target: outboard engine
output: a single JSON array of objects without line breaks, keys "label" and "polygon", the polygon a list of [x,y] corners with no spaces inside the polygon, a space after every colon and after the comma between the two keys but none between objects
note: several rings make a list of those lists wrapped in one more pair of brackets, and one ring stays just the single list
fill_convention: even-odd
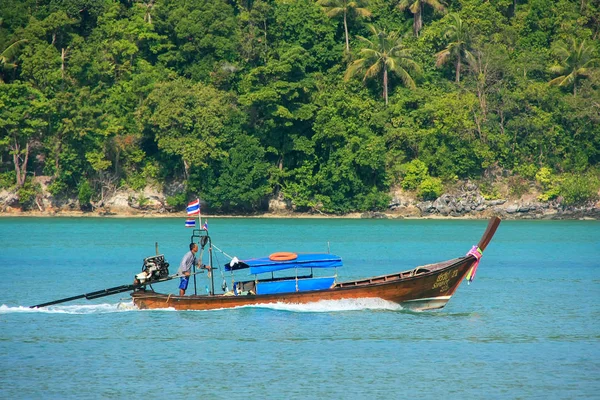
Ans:
[{"label": "outboard engine", "polygon": [[167,278],[169,275],[168,266],[169,268],[169,263],[165,261],[164,255],[158,255],[145,258],[142,268],[142,272],[136,275],[134,283],[139,284],[151,283],[160,279]]}]

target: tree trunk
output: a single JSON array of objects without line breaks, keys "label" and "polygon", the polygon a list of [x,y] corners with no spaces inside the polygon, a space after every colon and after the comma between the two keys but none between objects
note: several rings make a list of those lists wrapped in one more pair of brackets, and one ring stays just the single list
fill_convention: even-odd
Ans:
[{"label": "tree trunk", "polygon": [[[278,179],[276,184],[274,186],[274,196],[279,199],[281,188],[281,184],[280,180],[282,174],[280,174],[280,178]],[[279,157],[277,164],[279,171],[283,171],[284,157],[282,153]]]},{"label": "tree trunk", "polygon": [[460,78],[461,60],[461,56],[459,55],[457,59],[456,68],[456,75],[455,82],[458,83],[460,82]]},{"label": "tree trunk", "polygon": [[419,35],[419,33],[422,28],[423,24],[422,19],[422,3],[419,3],[419,6],[414,16],[413,27],[414,34],[417,38]]},{"label": "tree trunk", "polygon": [[37,195],[36,195],[35,199],[35,203],[37,206],[40,212],[42,212],[44,211],[43,204]]},{"label": "tree trunk", "polygon": [[500,107],[499,110],[500,120],[500,124],[499,124],[501,135],[505,135],[505,131],[504,126],[505,120],[504,113],[502,107]]},{"label": "tree trunk", "polygon": [[485,84],[486,83],[482,82],[478,79],[477,88],[480,107],[482,114],[484,123],[486,120],[487,122],[487,103],[485,89]]},{"label": "tree trunk", "polygon": [[263,60],[266,62],[268,50],[267,39],[267,21],[266,18],[263,22],[264,28],[264,56]]},{"label": "tree trunk", "polygon": [[184,170],[185,179],[188,179],[189,177],[189,166],[188,162],[184,159],[183,158]]},{"label": "tree trunk", "polygon": [[65,48],[61,48],[61,74],[63,81],[65,77],[65,64],[66,54],[66,50]]},{"label": "tree trunk", "polygon": [[17,139],[14,139],[14,143],[11,147],[13,154],[13,161],[15,169],[16,175],[16,183],[18,188],[22,187],[26,180],[27,165],[29,153],[29,142],[26,143],[25,153],[23,161],[21,160],[20,153],[21,149]]},{"label": "tree trunk", "polygon": [[57,134],[57,142],[55,148],[54,161],[55,167],[54,178],[58,178],[60,174],[60,155],[62,151],[62,140],[61,135]]},{"label": "tree trunk", "polygon": [[388,75],[387,66],[384,64],[383,86],[383,98],[384,96],[386,107],[388,104]]},{"label": "tree trunk", "polygon": [[347,24],[347,13],[345,8],[344,10],[344,24],[345,34],[346,48],[346,52],[348,52],[350,51],[349,44],[348,29]]}]

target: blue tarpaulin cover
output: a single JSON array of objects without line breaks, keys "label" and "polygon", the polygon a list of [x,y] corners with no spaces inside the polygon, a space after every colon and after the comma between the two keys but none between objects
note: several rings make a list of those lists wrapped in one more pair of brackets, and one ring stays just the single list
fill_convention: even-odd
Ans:
[{"label": "blue tarpaulin cover", "polygon": [[269,294],[286,293],[300,291],[323,290],[331,288],[333,286],[335,279],[334,277],[327,277],[323,278],[299,279],[297,283],[298,287],[296,291],[296,280],[289,280],[266,282],[260,282],[257,284],[256,291],[257,294]]},{"label": "blue tarpaulin cover", "polygon": [[288,261],[275,261],[271,260],[267,257],[258,258],[246,260],[240,260],[239,263],[233,266],[226,264],[224,268],[228,271],[246,268],[250,268],[250,274],[258,274],[296,268],[328,268],[339,267],[343,266],[341,257],[331,254],[319,254],[312,253],[308,254],[299,254],[296,259]]}]

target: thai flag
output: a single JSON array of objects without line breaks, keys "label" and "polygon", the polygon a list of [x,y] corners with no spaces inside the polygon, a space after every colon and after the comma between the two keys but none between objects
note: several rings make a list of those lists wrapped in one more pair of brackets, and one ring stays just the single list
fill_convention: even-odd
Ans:
[{"label": "thai flag", "polygon": [[206,231],[208,231],[208,223],[206,220],[203,226],[203,229]]},{"label": "thai flag", "polygon": [[187,219],[185,222],[185,227],[188,228],[194,228],[196,226],[196,222],[195,219],[191,218],[193,219]]},{"label": "thai flag", "polygon": [[198,215],[200,212],[200,204],[199,199],[197,199],[194,201],[189,203],[186,210],[188,215]]}]

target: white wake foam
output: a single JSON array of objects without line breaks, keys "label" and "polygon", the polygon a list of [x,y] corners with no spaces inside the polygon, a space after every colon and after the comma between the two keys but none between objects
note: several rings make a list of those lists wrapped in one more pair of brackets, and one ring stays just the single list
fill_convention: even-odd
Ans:
[{"label": "white wake foam", "polygon": [[[282,311],[314,313],[371,310],[397,311],[402,310],[401,305],[381,299],[371,298],[364,299],[324,300],[316,302],[304,304],[275,303],[251,305],[236,307],[237,309],[244,308],[257,308],[277,310]],[[105,303],[101,304],[85,305],[57,305],[40,308],[31,308],[23,306],[10,307],[4,304],[0,306],[0,314],[21,313],[69,314],[79,315],[94,314],[103,314],[136,311],[140,311],[131,301],[112,304]],[[162,308],[161,311],[176,311],[172,308]],[[226,309],[208,310],[209,311],[221,311]],[[151,310],[140,310],[143,311],[153,311]]]},{"label": "white wake foam", "polygon": [[22,306],[12,307],[3,304],[0,307],[0,314],[19,313],[35,313],[58,314],[102,314],[120,312],[125,312],[138,310],[131,300],[130,302],[122,302],[114,304],[73,305],[58,305],[39,308],[31,308]]},{"label": "white wake foam", "polygon": [[325,300],[304,304],[299,304],[277,303],[252,305],[244,307],[253,308],[265,308],[277,310],[296,312],[333,312],[348,311],[375,310],[398,311],[403,309],[399,304],[381,299],[373,298],[366,298],[364,299]]}]

